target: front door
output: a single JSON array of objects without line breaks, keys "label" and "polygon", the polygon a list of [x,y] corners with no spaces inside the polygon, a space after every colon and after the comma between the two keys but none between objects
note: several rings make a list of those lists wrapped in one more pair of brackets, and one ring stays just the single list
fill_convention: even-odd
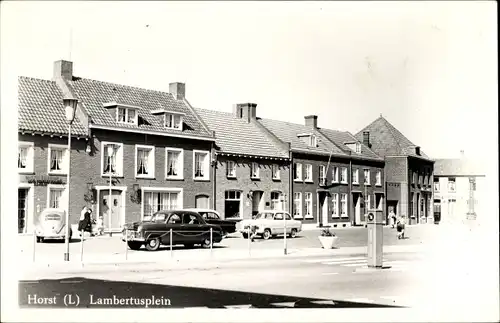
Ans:
[{"label": "front door", "polygon": [[254,216],[260,211],[263,209],[261,201],[262,201],[263,192],[261,191],[253,191],[251,198],[252,198],[252,216]]},{"label": "front door", "polygon": [[328,206],[327,202],[326,193],[325,192],[322,192],[318,193],[318,215],[319,227],[328,225]]},{"label": "front door", "polygon": [[209,196],[205,195],[199,195],[195,197],[195,208],[204,209],[208,209],[210,208],[209,203]]},{"label": "front door", "polygon": [[18,233],[26,233],[27,227],[27,223],[26,223],[28,211],[27,209],[28,205],[27,200],[28,202],[27,196],[28,198],[28,189],[27,189],[21,188],[23,189],[18,189]]},{"label": "front door", "polygon": [[361,203],[360,194],[354,194],[353,196],[353,200],[355,219],[355,225],[361,225]]},{"label": "front door", "polygon": [[101,191],[102,199],[101,197],[100,214],[103,218],[104,230],[108,232],[111,231],[120,231],[123,224],[122,217],[122,192],[118,190],[112,190],[111,198],[109,198],[109,190]]}]

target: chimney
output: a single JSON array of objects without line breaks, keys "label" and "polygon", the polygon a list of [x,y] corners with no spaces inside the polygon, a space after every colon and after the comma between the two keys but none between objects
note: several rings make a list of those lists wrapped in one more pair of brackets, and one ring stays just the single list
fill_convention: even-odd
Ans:
[{"label": "chimney", "polygon": [[71,81],[73,76],[73,63],[69,61],[59,60],[54,63],[53,75],[53,79],[60,78]]},{"label": "chimney", "polygon": [[460,157],[463,159],[465,157],[465,153],[464,150],[460,150]]},{"label": "chimney", "polygon": [[249,122],[256,119],[256,108],[257,104],[255,103],[244,103],[240,104],[237,104],[233,105],[233,113],[236,118],[242,119],[248,122]]},{"label": "chimney", "polygon": [[416,155],[420,156],[420,148],[421,147],[417,146],[416,145],[415,150]]},{"label": "chimney", "polygon": [[173,97],[177,100],[183,100],[185,97],[185,83],[175,82],[169,84],[169,92],[175,96]]},{"label": "chimney", "polygon": [[363,134],[363,144],[368,147],[371,148],[370,139],[370,135],[369,131],[364,131]]},{"label": "chimney", "polygon": [[317,129],[317,118],[319,118],[315,115],[304,116],[305,120],[305,125],[308,127],[315,129]]}]

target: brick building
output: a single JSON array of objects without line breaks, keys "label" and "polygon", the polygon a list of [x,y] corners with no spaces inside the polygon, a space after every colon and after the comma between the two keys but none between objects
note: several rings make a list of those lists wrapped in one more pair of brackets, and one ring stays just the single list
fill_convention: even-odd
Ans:
[{"label": "brick building", "polygon": [[19,218],[24,217],[28,231],[33,218],[46,207],[59,207],[67,209],[67,191],[65,175],[67,168],[67,147],[63,146],[67,141],[67,124],[64,116],[63,97],[71,96],[79,100],[73,127],[76,139],[72,141],[70,165],[71,172],[70,189],[70,223],[75,224],[78,220],[82,206],[89,203],[97,215],[104,216],[105,231],[120,231],[125,222],[141,219],[160,209],[191,207],[208,207],[213,205],[213,168],[211,163],[214,147],[214,134],[203,122],[185,98],[185,85],[181,83],[169,83],[169,93],[138,88],[81,78],[73,75],[73,63],[66,61],[57,61],[54,66],[54,79],[50,81],[20,77],[19,84],[19,148],[18,165],[27,164],[26,169],[20,169],[19,200],[20,209]]},{"label": "brick building", "polygon": [[[350,134],[317,127],[317,116],[306,116],[304,125],[266,119],[259,119],[260,123],[279,139],[290,144],[292,163],[292,178],[290,207],[293,211],[294,218],[303,220],[304,227],[340,226],[360,225],[364,223],[364,208],[359,197],[363,192],[359,191],[357,183],[352,184],[353,174],[357,174],[355,180],[360,180],[359,172],[352,173],[360,167],[369,169],[372,174],[375,168],[375,173],[383,168],[383,161]],[[375,196],[376,185],[372,185],[364,196]],[[383,183],[383,172],[381,172],[380,179]],[[381,199],[378,203],[383,203]]]},{"label": "brick building", "polygon": [[290,171],[288,145],[273,138],[256,122],[256,103],[235,104],[232,113],[201,109],[195,109],[208,126],[216,132],[216,147],[215,151],[216,161],[215,192],[215,208],[226,218],[235,218],[246,219],[264,209],[274,209],[289,210],[284,202],[289,193],[289,175]]},{"label": "brick building", "polygon": [[355,137],[371,148],[376,154],[385,159],[385,166],[386,182],[385,186],[386,196],[386,215],[392,210],[396,213],[409,219],[408,223],[412,224],[433,222],[433,182],[432,178],[434,163],[422,150],[408,139],[382,116],[357,133]]}]

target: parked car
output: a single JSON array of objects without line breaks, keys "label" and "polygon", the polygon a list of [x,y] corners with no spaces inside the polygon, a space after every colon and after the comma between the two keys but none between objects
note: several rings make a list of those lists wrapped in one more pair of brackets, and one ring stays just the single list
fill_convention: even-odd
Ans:
[{"label": "parked car", "polygon": [[[254,226],[255,234],[262,236],[262,238],[266,240],[274,236],[283,235],[285,234],[284,226],[286,221],[286,235],[294,238],[302,229],[302,222],[293,219],[288,212],[276,210],[270,210],[268,211],[259,212],[254,219],[243,220],[240,229],[240,231],[245,239],[248,238],[249,229],[251,232]],[[284,215],[286,220],[283,219]]]},{"label": "parked car", "polygon": [[[35,226],[36,238],[37,242],[42,242],[46,239],[65,239],[66,235],[66,211],[63,209],[51,208],[47,208],[42,211],[39,216],[35,218]],[[71,239],[72,233],[71,226],[69,229],[69,236]]]},{"label": "parked car", "polygon": [[219,225],[222,229],[224,236],[228,234],[236,232],[236,223],[241,220],[237,219],[238,220],[227,219],[223,219],[217,211],[209,209],[188,209],[186,210],[194,211],[200,214],[207,223],[212,224]]},{"label": "parked car", "polygon": [[[122,240],[127,242],[130,249],[137,250],[144,245],[148,251],[155,251],[159,249],[160,245],[169,245],[171,241],[173,245],[182,244],[187,248],[191,248],[196,245],[200,245],[203,247],[210,247],[215,243],[221,242],[223,237],[221,227],[217,225],[207,223],[199,213],[193,211],[183,210],[163,210],[155,213],[149,219],[127,224],[124,227]],[[210,237],[210,230],[212,227],[212,240]],[[172,229],[172,237],[170,237],[170,229]]]}]

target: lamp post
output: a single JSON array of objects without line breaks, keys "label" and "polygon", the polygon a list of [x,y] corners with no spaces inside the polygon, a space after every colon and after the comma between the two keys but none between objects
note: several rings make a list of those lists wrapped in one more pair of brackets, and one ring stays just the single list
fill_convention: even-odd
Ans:
[{"label": "lamp post", "polygon": [[69,261],[69,255],[70,223],[70,219],[69,215],[70,209],[70,174],[71,166],[70,168],[71,154],[71,126],[73,122],[75,117],[75,113],[78,101],[77,99],[71,97],[63,98],[63,103],[65,107],[65,115],[68,122],[68,156],[67,163],[68,161],[67,178],[67,203],[66,222],[65,245],[64,261]]},{"label": "lamp post", "polygon": [[109,166],[108,170],[109,174],[109,185],[108,206],[108,226],[109,234],[110,238],[112,236],[111,223],[111,209],[112,203],[111,205],[112,185],[112,163],[114,151],[114,146],[110,144],[107,147],[108,158],[109,160],[108,166]]}]

